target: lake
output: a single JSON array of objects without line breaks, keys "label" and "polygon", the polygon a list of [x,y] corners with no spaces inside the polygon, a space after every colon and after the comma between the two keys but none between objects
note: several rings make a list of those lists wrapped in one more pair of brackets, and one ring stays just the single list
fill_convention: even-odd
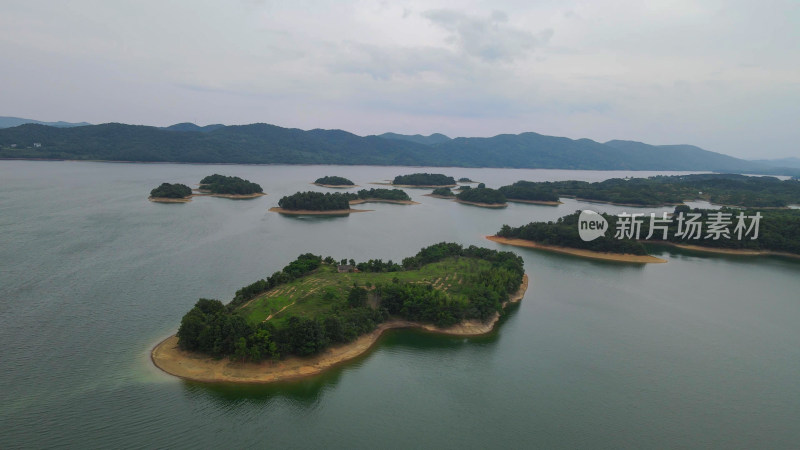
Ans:
[{"label": "lake", "polygon": [[[322,175],[342,175],[365,187],[401,174],[426,171],[471,178],[495,188],[519,180],[599,180],[623,176],[648,176],[655,172],[381,167],[146,164],[0,160],[0,448],[67,446],[71,447],[462,448],[639,448],[643,447],[798,448],[800,438],[800,262],[776,257],[711,256],[677,249],[656,249],[653,253],[670,263],[641,266],[589,260],[496,244],[483,238],[506,224],[517,226],[536,220],[551,220],[584,207],[606,212],[662,212],[670,209],[632,208],[565,200],[559,207],[513,204],[502,210],[490,210],[424,196],[429,190],[405,189],[419,205],[368,204],[372,212],[340,217],[288,217],[266,211],[283,196],[301,190],[327,190],[309,184]],[[452,338],[403,329],[387,333],[371,353],[317,377],[276,385],[209,385],[184,381],[162,373],[149,362],[149,350],[177,329],[181,318],[201,296],[229,301],[238,288],[274,273],[303,252],[338,258],[399,260],[441,240],[512,251],[522,256],[531,282],[525,297],[489,337]],[[211,173],[239,176],[261,184],[268,196],[241,201],[201,196],[186,204],[156,204],[146,200],[149,191],[163,182],[195,183]]]}]

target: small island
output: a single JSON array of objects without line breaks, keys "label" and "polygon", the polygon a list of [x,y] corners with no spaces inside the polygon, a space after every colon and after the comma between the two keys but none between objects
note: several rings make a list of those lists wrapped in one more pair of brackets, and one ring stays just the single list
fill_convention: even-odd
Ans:
[{"label": "small island", "polygon": [[557,194],[551,189],[544,187],[539,183],[524,181],[518,181],[510,185],[499,187],[499,191],[503,193],[509,202],[525,203],[552,206],[557,206],[561,203]]},{"label": "small island", "polygon": [[457,180],[459,184],[460,183],[464,183],[468,184],[473,183],[478,183],[474,181],[467,177],[462,177]]},{"label": "small island", "polygon": [[402,264],[376,259],[358,263],[305,253],[278,272],[239,290],[227,305],[218,300],[200,299],[182,319],[177,334],[161,342],[151,351],[151,359],[156,366],[170,374],[195,381],[261,383],[287,380],[316,374],[368,351],[386,330],[397,328],[419,328],[430,332],[461,336],[474,336],[492,332],[509,303],[520,302],[528,285],[522,259],[513,253],[451,243],[441,243],[422,249],[414,256],[403,259]]},{"label": "small island", "polygon": [[460,203],[487,208],[502,208],[507,207],[506,198],[503,193],[498,190],[485,187],[485,184],[481,183],[475,188],[471,188],[467,185],[461,192],[455,196],[455,201]]},{"label": "small island", "polygon": [[[649,255],[642,243],[629,239],[617,239],[612,236],[603,236],[590,241],[585,241],[580,238],[578,230],[579,211],[560,218],[554,222],[534,222],[515,228],[505,225],[493,236],[486,236],[489,240],[503,244],[537,249],[594,259],[620,262],[637,263],[665,263],[666,260]],[[601,214],[608,224],[608,229],[615,230],[616,216]]]},{"label": "small island", "polygon": [[418,173],[413,174],[396,176],[392,182],[388,183],[372,183],[375,184],[387,184],[398,187],[421,188],[457,187],[457,183],[453,177],[442,174]]},{"label": "small island", "polygon": [[326,176],[317,179],[313,184],[318,186],[332,188],[351,188],[356,186],[352,181],[346,178],[337,176]]},{"label": "small island", "polygon": [[280,213],[286,215],[347,215],[351,213],[366,212],[371,210],[362,210],[350,208],[350,201],[358,197],[356,194],[339,193],[325,193],[309,191],[307,192],[298,192],[289,196],[285,196],[279,200],[279,207],[270,208],[269,211]]},{"label": "small island", "polygon": [[405,191],[398,189],[384,189],[380,188],[376,189],[375,188],[367,190],[363,189],[358,191],[356,194],[347,194],[349,199],[349,204],[354,205],[364,203],[388,203],[409,205],[418,204],[418,203],[411,200],[411,199]]},{"label": "small island", "polygon": [[191,201],[192,195],[192,189],[186,185],[177,183],[176,184],[162,183],[160,186],[152,190],[148,199],[153,202],[166,203],[185,203]]},{"label": "small island", "polygon": [[260,185],[238,177],[232,176],[225,176],[217,174],[204,177],[200,182],[200,186],[199,191],[204,195],[234,199],[247,199],[259,197],[265,195]]},{"label": "small island", "polygon": [[445,187],[441,188],[434,189],[430,194],[425,194],[423,195],[436,198],[449,199],[454,199],[455,195],[449,187]]}]

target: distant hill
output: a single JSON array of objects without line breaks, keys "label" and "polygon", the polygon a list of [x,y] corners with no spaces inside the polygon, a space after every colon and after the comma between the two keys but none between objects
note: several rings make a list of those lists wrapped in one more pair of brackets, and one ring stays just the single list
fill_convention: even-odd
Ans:
[{"label": "distant hill", "polygon": [[792,157],[786,157],[788,158],[770,159],[752,160],[752,162],[770,166],[779,167],[797,168],[800,169],[800,158]]},{"label": "distant hill", "polygon": [[426,145],[433,145],[448,141],[452,139],[447,136],[440,133],[435,133],[428,136],[424,136],[420,134],[412,135],[406,135],[388,132],[378,136],[382,138],[389,139],[403,140]]},{"label": "distant hill", "polygon": [[199,126],[193,123],[186,122],[172,125],[167,127],[163,127],[163,129],[175,131],[203,132],[213,131],[226,125],[221,124],[214,124],[203,126]]},{"label": "distant hill", "polygon": [[[307,131],[261,123],[235,126],[180,124],[165,128],[111,123],[67,128],[60,128],[36,124],[26,124],[11,128],[0,129],[0,158],[35,158],[158,162],[380,165],[538,168],[605,170],[678,170],[799,175],[800,169],[779,169],[755,162],[742,160],[689,145],[667,145],[657,146],[631,141],[613,141],[601,143],[586,139],[576,140],[533,133],[505,134],[487,138],[446,138],[438,143],[423,144],[412,140],[372,136],[363,137],[345,131],[316,129]],[[429,141],[436,136],[423,137]]]},{"label": "distant hill", "polygon": [[8,128],[30,123],[38,124],[62,128],[92,125],[86,122],[72,123],[60,121],[56,122],[44,122],[36,120],[13,117],[8,117],[0,116],[0,128]]}]

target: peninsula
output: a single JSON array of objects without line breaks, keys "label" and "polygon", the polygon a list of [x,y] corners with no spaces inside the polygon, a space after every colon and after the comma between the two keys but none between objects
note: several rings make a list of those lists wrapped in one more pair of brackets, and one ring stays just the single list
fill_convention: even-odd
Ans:
[{"label": "peninsula", "polygon": [[436,333],[463,336],[473,336],[491,332],[508,304],[522,300],[527,286],[522,259],[513,253],[451,243],[441,243],[426,248],[399,264],[378,259],[360,263],[304,254],[272,276],[240,289],[226,306],[217,300],[200,299],[183,318],[177,333],[156,346],[150,354],[154,364],[166,372],[187,379],[208,382],[270,382],[292,379],[315,374],[362,354],[372,347],[384,331],[396,328],[418,328]]},{"label": "peninsula", "polygon": [[455,195],[455,201],[461,203],[488,208],[502,208],[507,207],[506,198],[504,194],[498,190],[485,187],[485,184],[481,183],[475,188],[468,186],[463,186],[459,194]]}]

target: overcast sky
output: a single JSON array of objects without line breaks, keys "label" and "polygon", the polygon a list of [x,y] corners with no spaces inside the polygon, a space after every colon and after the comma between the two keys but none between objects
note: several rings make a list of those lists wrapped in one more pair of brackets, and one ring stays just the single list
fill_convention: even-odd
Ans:
[{"label": "overcast sky", "polygon": [[304,129],[339,128],[362,135],[386,132],[482,136],[529,131],[575,138],[638,140],[655,144],[691,143],[711,150],[746,158],[800,156],[800,1],[521,1],[425,2],[295,1],[71,1],[1,0],[0,11],[0,115],[55,121],[119,122],[162,126],[180,122],[239,124],[261,122]]}]

